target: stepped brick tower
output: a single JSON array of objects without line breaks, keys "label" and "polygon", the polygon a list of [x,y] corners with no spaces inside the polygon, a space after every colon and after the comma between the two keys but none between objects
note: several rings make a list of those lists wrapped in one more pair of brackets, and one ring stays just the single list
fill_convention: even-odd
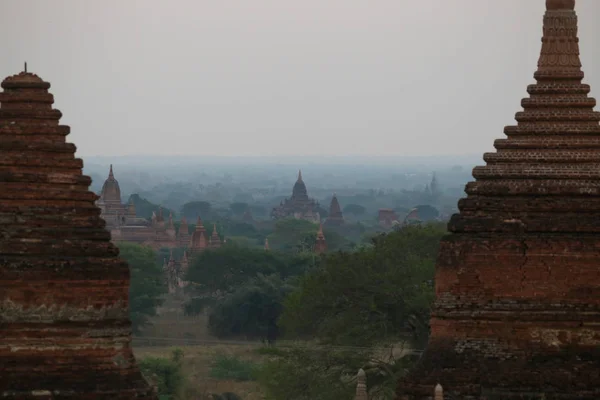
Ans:
[{"label": "stepped brick tower", "polygon": [[317,232],[317,237],[314,248],[314,252],[318,254],[322,254],[326,252],[327,250],[327,246],[322,227],[320,223],[318,234]]},{"label": "stepped brick tower", "polygon": [[[64,140],[70,130],[68,126],[60,125],[61,111],[52,108],[53,96],[48,91],[51,85],[32,73],[23,72],[3,80],[0,96],[0,224],[0,363],[0,398],[5,399],[156,399],[138,368],[132,352],[128,308],[129,269],[126,263],[118,257],[118,250],[110,241],[110,235],[95,203],[99,196],[88,190],[92,179],[82,174],[83,161],[74,157],[76,146]],[[115,202],[121,194],[112,192]]]},{"label": "stepped brick tower", "polygon": [[191,236],[190,237],[187,221],[183,216],[181,222],[178,232],[177,241],[180,247],[186,247],[186,248],[190,246],[190,242]]},{"label": "stepped brick tower", "polygon": [[210,238],[210,247],[213,248],[220,248],[221,246],[221,240],[216,228],[216,224],[213,224],[213,231]]},{"label": "stepped brick tower", "polygon": [[442,240],[436,271],[436,300],[432,314],[429,344],[418,366],[398,386],[398,399],[428,399],[437,383],[444,387],[444,396],[450,399],[558,399],[598,400],[600,394],[600,113],[592,111],[597,102],[588,96],[590,89],[582,80],[574,0],[546,1],[542,46],[534,84],[528,87],[529,98],[522,99],[523,111],[516,114],[517,125],[504,128],[507,138],[495,141],[497,152],[484,154],[487,165],[473,170],[475,181],[466,186],[467,197],[459,201],[460,213],[453,216],[449,224],[450,234]]},{"label": "stepped brick tower", "polygon": [[334,193],[330,204],[329,215],[326,221],[326,226],[338,226],[344,224],[344,220],[342,212],[336,194]]},{"label": "stepped brick tower", "polygon": [[208,247],[208,243],[206,235],[206,230],[204,226],[200,217],[198,217],[197,223],[194,231],[191,238],[190,249],[190,253],[196,253],[204,251]]}]

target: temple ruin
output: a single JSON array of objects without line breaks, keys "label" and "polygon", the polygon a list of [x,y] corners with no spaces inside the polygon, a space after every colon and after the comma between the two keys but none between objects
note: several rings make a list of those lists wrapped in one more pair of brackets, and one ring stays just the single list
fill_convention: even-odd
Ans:
[{"label": "temple ruin", "polygon": [[59,124],[62,113],[52,107],[55,98],[48,91],[51,85],[32,73],[23,72],[5,79],[0,86],[5,90],[0,95],[0,214],[2,239],[0,245],[0,393],[1,399],[157,399],[138,368],[131,347],[131,327],[128,310],[129,268],[118,256],[118,250],[110,241],[110,235],[95,203],[98,196],[88,189],[92,179],[82,174],[83,160],[74,157],[76,146],[64,140],[71,128]]},{"label": "temple ruin", "polygon": [[430,399],[433,388],[439,383],[444,389],[444,397],[451,399],[558,399],[598,400],[600,393],[600,113],[593,111],[597,101],[589,97],[590,86],[582,83],[584,75],[581,69],[575,0],[548,0],[544,18],[542,45],[534,84],[527,87],[529,97],[521,101],[524,110],[516,113],[517,125],[504,128],[507,138],[495,140],[496,153],[485,153],[486,166],[476,167],[473,172],[475,180],[466,186],[467,197],[459,201],[460,213],[454,215],[449,223],[450,234],[442,240],[436,270],[436,299],[431,319],[431,334],[428,346],[419,364],[408,377],[398,382],[398,399]]},{"label": "temple ruin", "polygon": [[314,199],[309,198],[306,186],[303,180],[301,171],[299,171],[298,177],[296,182],[294,185],[291,198],[283,201],[279,206],[274,208],[271,214],[272,218],[276,219],[291,218],[307,220],[316,223],[320,223],[320,215],[318,211],[319,205]]}]

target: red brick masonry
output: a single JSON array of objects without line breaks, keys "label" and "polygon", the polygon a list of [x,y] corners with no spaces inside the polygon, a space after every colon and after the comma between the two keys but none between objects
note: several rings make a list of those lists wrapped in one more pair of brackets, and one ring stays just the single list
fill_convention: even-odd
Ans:
[{"label": "red brick masonry", "polygon": [[98,197],[88,189],[92,179],[82,175],[82,160],[75,158],[75,145],[64,142],[70,127],[59,125],[60,111],[52,109],[53,97],[48,91],[50,84],[31,73],[23,73],[4,79],[0,96],[0,399],[156,399],[136,365],[130,343],[130,323],[128,313],[129,270],[126,263],[120,259],[100,216],[100,209],[93,204]]},{"label": "red brick masonry", "polygon": [[417,368],[398,384],[398,399],[431,399],[436,383],[443,385],[445,399],[542,399],[561,399],[600,400],[600,113],[592,111],[597,102],[588,96],[591,87],[581,83],[582,79],[574,1],[548,1],[545,13],[541,54],[535,76],[537,83],[528,87],[530,97],[522,100],[523,111],[516,114],[518,125],[504,128],[507,138],[495,141],[496,153],[485,154],[486,165],[473,169],[474,181],[466,186],[467,197],[459,201],[460,213],[453,216],[449,224],[450,235],[443,239],[437,263],[436,282],[436,300],[432,314],[430,343]]}]

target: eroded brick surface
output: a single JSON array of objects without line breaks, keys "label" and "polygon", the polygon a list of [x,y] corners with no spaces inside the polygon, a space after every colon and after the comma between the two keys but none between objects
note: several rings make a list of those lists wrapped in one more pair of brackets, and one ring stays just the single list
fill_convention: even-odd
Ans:
[{"label": "eroded brick surface", "polygon": [[432,314],[430,343],[418,367],[398,385],[398,399],[432,399],[436,383],[443,385],[445,399],[541,399],[582,399],[600,399],[600,215],[600,113],[593,111],[596,101],[588,96],[590,86],[583,84],[573,0],[548,0],[544,23],[542,47],[535,84],[528,87],[529,98],[522,100],[523,111],[516,114],[517,125],[504,128],[507,138],[495,141],[496,152],[485,154],[486,165],[474,169],[474,181],[466,186],[467,197],[459,201],[460,213],[453,216],[449,224],[450,234],[442,240],[436,271],[436,300]]},{"label": "eroded brick surface", "polygon": [[59,125],[60,111],[52,109],[53,96],[47,92],[50,85],[32,73],[21,73],[3,80],[0,96],[0,399],[156,399],[138,369],[131,348],[128,303],[129,270],[126,264],[118,258],[118,249],[112,244],[99,210],[94,204],[98,196],[89,191],[90,178],[82,175],[82,160],[74,158],[75,145],[64,142],[70,128]]}]

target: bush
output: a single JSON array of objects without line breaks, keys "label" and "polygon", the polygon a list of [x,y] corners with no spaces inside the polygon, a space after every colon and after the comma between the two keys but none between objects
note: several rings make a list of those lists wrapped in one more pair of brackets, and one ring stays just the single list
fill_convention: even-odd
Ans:
[{"label": "bush", "polygon": [[179,349],[174,349],[171,359],[156,357],[147,357],[140,360],[139,365],[143,374],[152,384],[157,386],[160,400],[173,400],[178,397],[182,390],[185,382],[181,361],[183,357],[183,352]]},{"label": "bush", "polygon": [[243,360],[235,356],[222,355],[218,355],[215,360],[210,371],[210,377],[222,380],[251,381],[257,379],[257,374],[259,369],[259,365],[251,361]]}]

